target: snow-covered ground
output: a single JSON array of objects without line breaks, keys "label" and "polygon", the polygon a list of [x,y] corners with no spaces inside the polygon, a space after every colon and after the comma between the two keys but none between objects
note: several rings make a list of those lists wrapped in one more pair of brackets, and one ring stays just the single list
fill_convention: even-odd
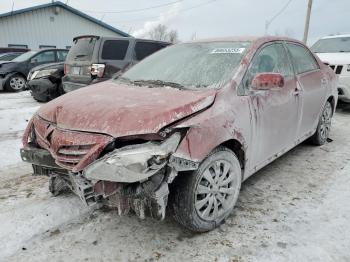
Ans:
[{"label": "snow-covered ground", "polygon": [[14,94],[0,93],[0,261],[205,261],[350,261],[350,108],[343,105],[338,109],[334,119],[331,137],[334,141],[321,147],[316,147],[305,144],[300,145],[253,176],[244,183],[237,207],[231,217],[218,229],[205,234],[193,234],[178,226],[170,216],[162,223],[149,220],[142,221],[133,216],[119,217],[115,211],[99,210],[89,210],[72,193],[54,198],[49,194],[47,177],[30,177],[31,167],[21,162],[19,156],[20,138],[28,120],[40,105],[33,100],[28,92]]}]

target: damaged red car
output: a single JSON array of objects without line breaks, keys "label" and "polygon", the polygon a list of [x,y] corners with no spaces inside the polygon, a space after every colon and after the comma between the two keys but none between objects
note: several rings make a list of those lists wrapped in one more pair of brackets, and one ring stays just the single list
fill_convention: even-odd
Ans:
[{"label": "damaged red car", "polygon": [[50,177],[49,189],[55,196],[68,188],[74,192],[88,205],[99,203],[116,207],[121,215],[131,211],[141,218],[148,216],[162,220],[167,210],[171,211],[178,222],[193,231],[202,232],[212,230],[225,220],[231,213],[237,200],[242,182],[254,173],[306,139],[317,145],[323,145],[329,136],[331,121],[337,102],[336,78],[334,72],[324,64],[301,42],[285,38],[264,37],[260,38],[245,37],[197,41],[168,47],[150,56],[117,78],[66,94],[42,106],[30,121],[24,135],[21,156],[24,161],[32,163],[35,175],[45,175]]}]

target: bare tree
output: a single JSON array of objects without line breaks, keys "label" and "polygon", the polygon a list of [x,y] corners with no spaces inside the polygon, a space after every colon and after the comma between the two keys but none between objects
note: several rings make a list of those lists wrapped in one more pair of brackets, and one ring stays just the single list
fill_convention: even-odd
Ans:
[{"label": "bare tree", "polygon": [[175,30],[170,30],[172,31],[168,32],[168,41],[172,43],[177,43],[178,41],[178,32]]},{"label": "bare tree", "polygon": [[170,30],[164,25],[160,24],[158,25],[148,32],[148,35],[150,39],[162,41],[167,41],[173,43],[179,42],[178,41],[178,32],[175,30]]}]

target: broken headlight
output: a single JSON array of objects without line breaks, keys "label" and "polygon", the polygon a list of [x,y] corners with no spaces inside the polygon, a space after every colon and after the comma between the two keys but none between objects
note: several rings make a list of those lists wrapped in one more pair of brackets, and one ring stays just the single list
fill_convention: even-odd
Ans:
[{"label": "broken headlight", "polygon": [[181,137],[180,133],[175,133],[159,145],[153,142],[149,142],[147,143],[123,148],[119,151],[114,154],[106,160],[106,163],[111,164],[121,164],[133,171],[138,172],[142,172],[150,166],[151,167],[154,165],[160,165],[166,160],[169,155],[175,151],[180,141]]},{"label": "broken headlight", "polygon": [[176,132],[171,135],[161,143],[155,142],[149,142],[142,144],[128,146],[115,150],[108,154],[107,154],[87,167],[84,172],[87,179],[104,180],[118,182],[125,182],[130,183],[144,180],[153,175],[166,165],[168,157],[176,150],[180,142],[181,138],[180,132]]},{"label": "broken headlight", "polygon": [[44,70],[41,70],[35,71],[31,74],[30,79],[27,80],[30,80],[37,79],[49,76],[57,72],[59,70],[57,69],[48,69]]}]

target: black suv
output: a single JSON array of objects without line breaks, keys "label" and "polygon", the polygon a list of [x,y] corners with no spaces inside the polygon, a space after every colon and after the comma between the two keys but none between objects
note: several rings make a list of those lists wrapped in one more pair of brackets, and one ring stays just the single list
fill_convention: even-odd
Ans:
[{"label": "black suv", "polygon": [[149,55],[171,44],[166,42],[133,38],[134,37],[122,37],[118,38],[114,37],[103,37],[90,35],[88,36],[80,36],[73,39],[73,45],[69,51],[66,61],[64,65],[65,75],[62,80],[64,92],[67,92],[98,82],[104,81],[110,79],[113,75],[119,71],[122,71],[135,64]]},{"label": "black suv", "polygon": [[45,49],[37,51],[29,51],[17,57],[11,61],[0,61],[0,90],[5,90],[14,92],[22,90],[25,88],[27,76],[30,70],[34,67],[39,65],[57,62],[64,62],[67,55],[68,50],[62,49]]}]

